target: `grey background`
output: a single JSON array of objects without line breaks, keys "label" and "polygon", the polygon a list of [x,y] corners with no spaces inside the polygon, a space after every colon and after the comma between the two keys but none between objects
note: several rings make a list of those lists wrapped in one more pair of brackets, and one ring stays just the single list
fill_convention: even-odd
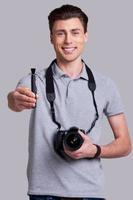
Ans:
[{"label": "grey background", "polygon": [[[29,111],[24,111],[21,113],[14,113],[7,108],[7,103],[6,96],[8,92],[14,89],[19,78],[29,73],[31,64],[39,69],[47,66],[54,57],[54,52],[49,41],[49,33],[47,19],[48,13],[54,8],[66,3],[70,3],[78,6],[86,12],[89,17],[89,40],[83,56],[88,64],[93,68],[114,79],[120,91],[124,104],[131,137],[133,138],[132,133],[133,128],[132,117],[132,102],[133,97],[132,88],[133,83],[132,74],[133,58],[132,60],[133,42],[132,38],[133,34],[133,26],[132,22],[133,14],[132,10],[133,6],[132,0],[116,0],[100,0],[102,1],[94,0],[71,1],[37,0],[7,0],[3,1],[0,1],[0,136],[0,191],[0,199],[28,200],[27,194],[27,183],[26,172],[27,158],[28,136],[28,129]],[[133,179],[132,171],[133,159],[132,154],[126,158],[103,160],[103,164],[105,172],[106,180],[107,200],[119,200],[132,199],[133,195],[132,191]],[[105,123],[103,127],[103,143],[112,140],[112,133],[105,118]]]}]

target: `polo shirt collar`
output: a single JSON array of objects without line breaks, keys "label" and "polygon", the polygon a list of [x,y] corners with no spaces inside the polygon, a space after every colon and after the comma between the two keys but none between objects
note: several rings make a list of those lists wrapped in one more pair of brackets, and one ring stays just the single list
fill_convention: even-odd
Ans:
[{"label": "polo shirt collar", "polygon": [[[59,67],[56,63],[55,61],[52,67],[53,73],[53,74],[56,79],[60,79],[62,77],[70,77],[66,74],[65,73],[65,72],[59,68]],[[83,79],[88,80],[88,76],[86,70],[85,64],[83,62],[83,66],[82,71],[78,77],[74,79],[81,79],[79,78]]]}]

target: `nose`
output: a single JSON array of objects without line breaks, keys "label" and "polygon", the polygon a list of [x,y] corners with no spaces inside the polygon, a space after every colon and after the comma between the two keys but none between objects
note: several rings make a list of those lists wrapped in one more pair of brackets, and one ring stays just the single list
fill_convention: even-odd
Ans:
[{"label": "nose", "polygon": [[72,42],[72,38],[70,33],[67,33],[65,36],[65,43],[67,44],[71,44]]}]

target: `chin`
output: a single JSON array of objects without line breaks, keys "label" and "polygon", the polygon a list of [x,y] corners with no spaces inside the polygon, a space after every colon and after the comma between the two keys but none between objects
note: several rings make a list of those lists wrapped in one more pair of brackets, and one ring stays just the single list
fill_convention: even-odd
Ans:
[{"label": "chin", "polygon": [[[75,57],[65,57],[59,58],[60,61],[68,63],[66,62],[73,62],[79,59],[81,59],[81,56],[77,56]],[[58,57],[57,58],[58,60]]]}]

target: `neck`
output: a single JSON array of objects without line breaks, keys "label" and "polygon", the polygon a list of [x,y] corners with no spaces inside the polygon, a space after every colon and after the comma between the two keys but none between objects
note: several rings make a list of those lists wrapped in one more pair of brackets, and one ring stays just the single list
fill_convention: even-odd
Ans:
[{"label": "neck", "polygon": [[64,74],[67,74],[70,78],[74,79],[75,78],[80,74],[82,70],[83,64],[81,59],[79,60],[68,62],[62,62],[61,60],[57,59],[57,64],[62,71],[66,73]]}]

